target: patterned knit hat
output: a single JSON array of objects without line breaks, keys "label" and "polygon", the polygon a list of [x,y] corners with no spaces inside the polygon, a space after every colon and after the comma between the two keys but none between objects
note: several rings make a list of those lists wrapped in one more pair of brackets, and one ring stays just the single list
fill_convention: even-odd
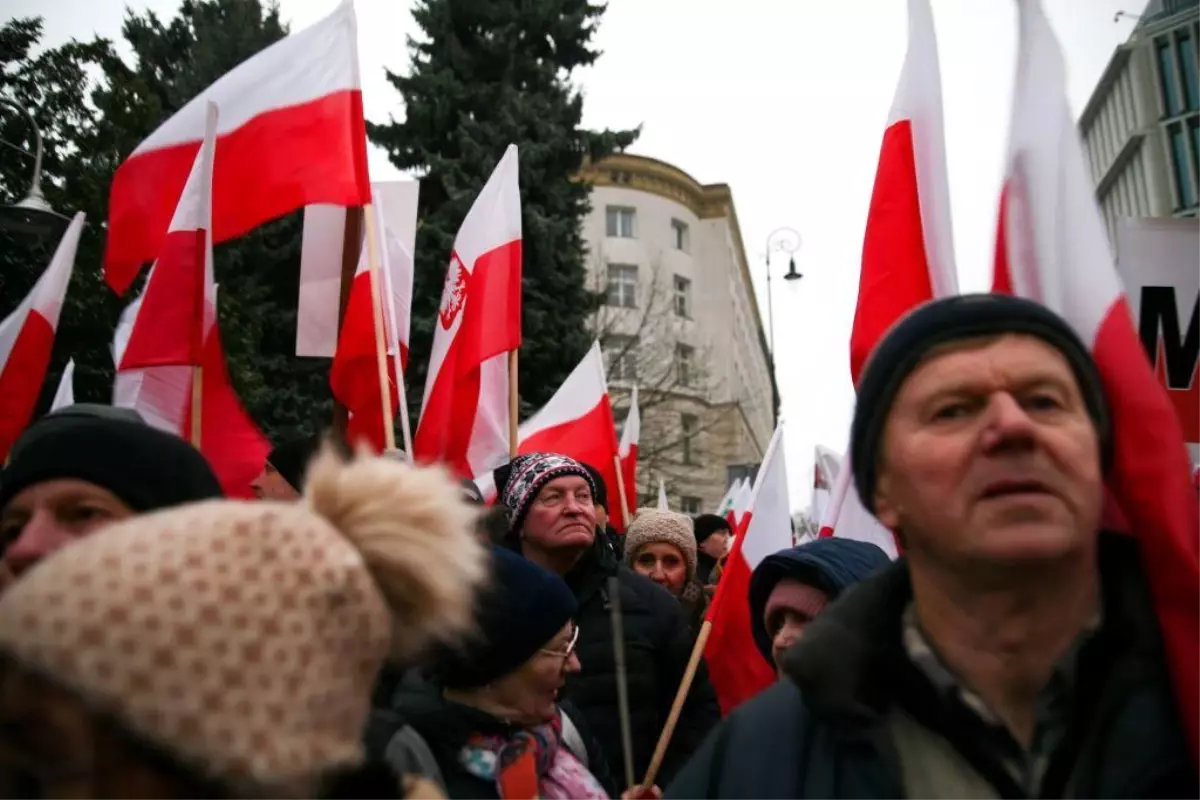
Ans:
[{"label": "patterned knit hat", "polygon": [[695,576],[697,564],[697,545],[693,533],[693,525],[690,517],[679,513],[648,508],[638,511],[628,529],[625,539],[625,557],[627,564],[633,565],[640,548],[652,543],[664,543],[674,546],[682,553],[687,564],[687,577],[689,581]]},{"label": "patterned knit hat", "polygon": [[569,475],[574,475],[584,478],[595,496],[596,486],[592,476],[582,464],[567,456],[549,453],[534,453],[519,456],[510,463],[494,471],[495,484],[498,488],[500,500],[512,512],[509,524],[510,533],[520,531],[530,507],[543,486],[555,479]]},{"label": "patterned knit hat", "polygon": [[0,651],[76,694],[81,700],[172,754],[182,764],[246,792],[304,794],[315,778],[362,761],[362,736],[376,675],[388,654],[410,656],[433,639],[457,635],[469,628],[474,592],[486,574],[486,556],[471,532],[476,512],[462,498],[458,484],[438,468],[416,468],[379,458],[361,458],[345,466],[328,450],[309,469],[304,503],[211,501],[131,518],[56,552],[0,596]]}]

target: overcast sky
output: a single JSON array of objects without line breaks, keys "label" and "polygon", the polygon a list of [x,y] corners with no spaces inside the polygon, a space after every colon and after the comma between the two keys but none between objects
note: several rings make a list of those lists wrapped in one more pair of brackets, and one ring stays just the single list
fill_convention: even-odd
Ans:
[{"label": "overcast sky", "polygon": [[[794,283],[774,282],[775,331],[793,508],[809,503],[814,444],[844,450],[853,406],[847,344],[855,304],[862,237],[881,135],[906,46],[906,0],[610,0],[596,42],[604,53],[595,66],[575,76],[585,92],[584,125],[596,127],[643,127],[633,152],[671,162],[704,183],[728,183],[732,189],[762,310],[766,312],[764,255],[767,235],[781,225],[797,229],[804,239],[796,262],[805,279]],[[1014,0],[932,0],[941,63],[949,177],[960,289],[987,289],[1016,51],[1016,17]],[[1132,31],[1133,19],[1113,20],[1117,11],[1140,13],[1144,0],[1042,0],[1065,52],[1072,109],[1081,111],[1114,49]],[[364,100],[368,118],[381,121],[399,109],[400,97],[385,80],[383,69],[407,69],[406,35],[416,32],[407,0],[357,0]],[[44,15],[47,44],[99,34],[117,39],[125,5],[172,16],[179,0],[5,0],[5,16]],[[281,0],[283,14],[297,30],[332,11],[336,0]],[[385,179],[397,174],[380,151],[371,153],[372,178]],[[785,257],[772,264],[777,278],[787,269]]]}]

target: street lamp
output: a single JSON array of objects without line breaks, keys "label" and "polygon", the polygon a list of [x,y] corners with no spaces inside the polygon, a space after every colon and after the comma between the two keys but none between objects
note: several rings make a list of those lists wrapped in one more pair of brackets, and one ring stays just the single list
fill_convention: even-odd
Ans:
[{"label": "street lamp", "polygon": [[69,219],[55,211],[45,200],[41,188],[43,144],[42,135],[34,117],[29,110],[9,99],[0,98],[0,103],[13,109],[25,116],[34,134],[35,145],[33,174],[30,187],[25,197],[14,205],[0,207],[0,226],[10,231],[31,233],[52,238],[55,233],[60,235],[69,223]]},{"label": "street lamp", "polygon": [[771,268],[770,259],[773,251],[786,252],[789,256],[789,265],[788,272],[783,276],[785,280],[790,282],[798,280],[804,276],[796,270],[794,254],[801,246],[801,236],[797,231],[789,227],[780,227],[770,233],[767,238],[766,257],[766,267],[769,335],[771,356],[773,363],[775,351],[772,296],[771,285]]}]

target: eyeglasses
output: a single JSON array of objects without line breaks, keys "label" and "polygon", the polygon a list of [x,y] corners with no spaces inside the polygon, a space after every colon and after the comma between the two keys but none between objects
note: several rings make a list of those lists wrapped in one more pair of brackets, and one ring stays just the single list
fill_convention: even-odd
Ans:
[{"label": "eyeglasses", "polygon": [[562,658],[564,662],[569,659],[574,652],[579,638],[580,629],[577,624],[574,628],[572,635],[564,650],[553,650],[546,648],[539,648],[539,652],[549,655],[556,656]]}]

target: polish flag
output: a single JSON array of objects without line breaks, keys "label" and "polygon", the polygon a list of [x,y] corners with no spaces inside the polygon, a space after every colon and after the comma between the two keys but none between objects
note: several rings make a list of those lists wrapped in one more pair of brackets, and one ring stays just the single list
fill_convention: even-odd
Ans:
[{"label": "polish flag", "polygon": [[[342,268],[348,208],[324,204],[314,204],[304,208],[297,313],[296,356],[334,358],[338,343]],[[410,256],[414,253],[420,182],[414,180],[372,181],[372,196],[382,218],[390,253],[400,246]],[[393,280],[393,286],[397,295],[395,301],[398,310],[405,308],[408,301],[399,295],[404,280]],[[393,255],[393,272],[399,271],[398,263]],[[363,239],[360,224],[360,248]]]},{"label": "polish flag", "polygon": [[229,497],[251,497],[250,482],[260,473],[271,446],[243,409],[229,380],[216,321],[216,288],[213,281],[211,239],[208,235],[211,206],[212,169],[218,123],[216,106],[208,105],[205,136],[172,219],[163,252],[151,270],[142,294],[124,312],[114,340],[114,359],[117,369],[113,405],[136,409],[147,422],[191,441],[193,384],[198,371],[201,379],[201,448]]},{"label": "polish flag", "polygon": [[747,477],[741,483],[737,494],[734,499],[732,507],[726,516],[731,528],[733,536],[737,537],[743,532],[749,520],[748,514],[753,498],[754,483]]},{"label": "polish flag", "polygon": [[63,236],[48,266],[30,292],[11,314],[0,323],[0,464],[6,460],[11,447],[33,416],[47,372],[59,318],[72,273],[77,248],[86,216],[81,212],[76,214]]},{"label": "polish flag", "polygon": [[1114,463],[1107,480],[1111,495],[1140,543],[1180,708],[1194,754],[1200,749],[1200,657],[1200,519],[1181,427],[1165,390],[1156,378],[1142,347],[1113,260],[1066,95],[1066,75],[1059,45],[1037,0],[1020,0],[1018,67],[1010,126],[1008,168],[1001,202],[993,289],[1035,299],[1062,315],[1090,347],[1108,394],[1114,437]]},{"label": "polish flag", "polygon": [[213,239],[216,243],[240,236],[259,225],[310,203],[356,206],[369,202],[364,124],[356,44],[356,23],[352,2],[345,0],[331,15],[307,29],[275,43],[233,69],[186,104],[139,145],[115,173],[110,193],[105,278],[112,288],[122,295],[145,263],[160,257],[165,251],[168,228],[204,135],[207,104],[214,101],[222,110],[218,142],[218,166],[213,185]]},{"label": "polish flag", "polygon": [[830,503],[834,483],[841,471],[841,457],[832,450],[821,445],[816,445],[814,456],[814,471],[813,494],[811,505],[811,518],[819,526]]},{"label": "polish flag", "polygon": [[68,362],[64,369],[54,398],[51,405],[51,412],[74,405],[74,386],[73,382],[75,367],[75,363],[72,357]]},{"label": "polish flag", "polygon": [[[850,341],[850,369],[856,386],[870,354],[892,325],[910,310],[932,299],[958,293],[946,170],[940,78],[936,39],[928,0],[908,0],[909,43],[882,144],[864,238],[858,301]],[[882,528],[864,508],[854,486],[848,456],[838,476],[819,536],[846,536],[880,544]],[[885,551],[894,557],[898,546],[889,534]]]},{"label": "polish flag", "polygon": [[509,444],[509,391],[508,354],[521,344],[521,217],[517,146],[510,145],[464,219],[456,237],[437,317],[420,421],[414,439],[414,457],[421,462],[444,462],[462,478],[482,474],[507,459]]},{"label": "polish flag", "polygon": [[[638,390],[636,386],[631,391],[630,404],[619,445],[618,452],[625,494],[625,503],[631,516],[636,513],[638,506],[636,483],[638,448],[640,436],[640,412]],[[621,525],[612,524],[619,531],[624,532],[630,520],[624,520],[624,509],[618,509],[621,517]],[[619,506],[619,502],[611,505]]]},{"label": "polish flag", "polygon": [[705,618],[712,628],[704,650],[710,678],[724,716],[738,705],[774,683],[776,676],[773,666],[760,657],[753,639],[749,603],[749,585],[752,572],[766,557],[793,545],[786,465],[780,425],[774,432],[753,488],[744,531],[735,541],[726,561],[716,594]]},{"label": "polish flag", "polygon": [[[561,454],[594,467],[603,475],[610,497],[615,497],[617,485],[614,458],[618,451],[612,409],[606,382],[602,352],[597,341],[544,407],[520,426],[518,454],[545,452]],[[485,498],[495,494],[491,470],[507,461],[507,453],[474,478]],[[610,518],[621,521],[620,509],[609,508]]]},{"label": "polish flag", "polygon": [[[333,395],[350,413],[345,438],[352,444],[365,440],[377,452],[382,452],[386,443],[376,349],[376,327],[367,247],[363,246],[350,290],[337,347],[331,367],[330,382]],[[395,229],[388,226],[388,207],[382,193],[376,192],[375,199],[376,228],[380,239],[381,310],[384,326],[389,401],[394,419],[399,409],[398,375],[402,379],[408,362],[413,272],[413,256]],[[408,206],[415,219],[417,182],[406,182],[412,188],[413,202]]]},{"label": "polish flag", "polygon": [[743,480],[739,478],[734,480],[717,506],[716,515],[726,517],[732,510],[736,499],[743,485]]}]

